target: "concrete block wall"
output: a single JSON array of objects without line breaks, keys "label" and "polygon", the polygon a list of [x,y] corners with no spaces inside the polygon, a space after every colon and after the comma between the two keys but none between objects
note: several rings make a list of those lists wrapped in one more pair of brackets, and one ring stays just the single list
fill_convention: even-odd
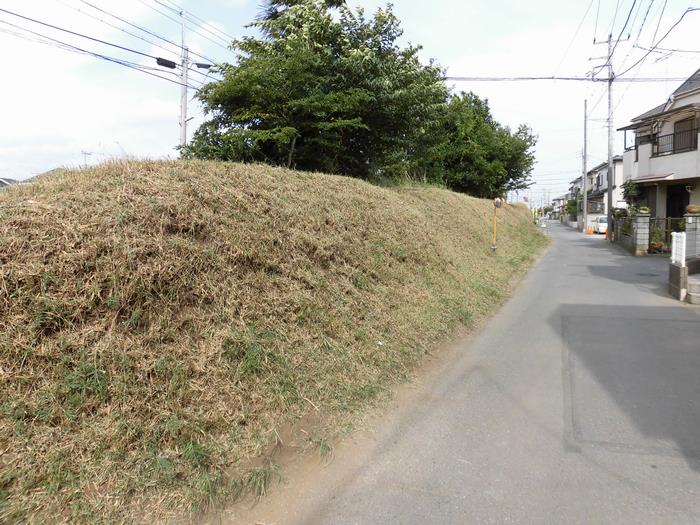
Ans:
[{"label": "concrete block wall", "polygon": [[648,254],[649,242],[650,216],[649,214],[639,214],[633,219],[634,245],[634,256],[640,256]]},{"label": "concrete block wall", "polygon": [[685,214],[686,247],[686,258],[700,257],[700,214]]},{"label": "concrete block wall", "polygon": [[669,267],[669,293],[674,298],[681,301],[685,301],[687,296],[688,278],[688,267],[681,267],[673,263],[671,263]]}]

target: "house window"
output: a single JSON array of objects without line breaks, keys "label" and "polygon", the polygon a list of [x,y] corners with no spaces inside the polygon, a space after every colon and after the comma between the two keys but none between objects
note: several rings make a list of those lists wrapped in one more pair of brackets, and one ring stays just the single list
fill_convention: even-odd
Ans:
[{"label": "house window", "polygon": [[600,214],[605,213],[604,208],[604,203],[601,201],[588,201],[588,213],[593,214]]},{"label": "house window", "polygon": [[685,119],[674,123],[674,133],[678,133],[691,130],[695,128],[695,119],[689,118],[690,119]]},{"label": "house window", "polygon": [[697,148],[697,132],[696,120],[693,118],[689,118],[674,123],[673,150],[675,152],[691,150]]}]

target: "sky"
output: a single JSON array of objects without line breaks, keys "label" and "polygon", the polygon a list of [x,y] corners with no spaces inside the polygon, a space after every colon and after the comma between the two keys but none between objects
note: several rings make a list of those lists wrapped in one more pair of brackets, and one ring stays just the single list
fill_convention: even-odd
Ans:
[{"label": "sky", "polygon": [[[179,61],[180,48],[176,45],[182,40],[177,5],[189,14],[184,38],[196,61],[231,62],[235,57],[226,45],[232,38],[253,32],[246,28],[259,11],[259,0],[0,0],[0,43],[3,71],[0,93],[0,177],[24,179],[60,166],[76,167],[116,158],[176,158],[179,137],[180,81],[175,71],[158,66],[152,56]],[[690,12],[676,25],[686,9],[700,7],[700,0],[529,0],[494,0],[490,2],[462,0],[397,0],[393,8],[404,29],[403,43],[422,44],[422,60],[436,59],[453,77],[573,76],[586,78],[594,67],[605,63],[608,34],[616,45],[612,63],[618,79],[613,85],[614,128],[622,127],[633,117],[664,102],[680,83],[700,68],[699,11]],[[605,82],[561,81],[448,81],[455,91],[471,91],[488,100],[496,120],[515,129],[521,122],[530,126],[538,137],[533,187],[518,195],[536,203],[546,202],[565,193],[582,168],[584,98],[589,100],[589,168],[607,160],[607,99]],[[88,51],[150,67],[159,78],[102,59],[57,48],[57,40]],[[190,89],[188,136],[203,122],[202,110]],[[387,3],[379,0],[348,0],[348,5],[371,13]],[[42,25],[35,20],[130,49],[123,50]],[[208,80],[206,69],[190,73],[190,82],[194,87]],[[615,155],[623,152],[623,133],[615,132]],[[49,45],[35,41],[47,37],[54,39]],[[653,53],[643,50],[657,44]]]}]

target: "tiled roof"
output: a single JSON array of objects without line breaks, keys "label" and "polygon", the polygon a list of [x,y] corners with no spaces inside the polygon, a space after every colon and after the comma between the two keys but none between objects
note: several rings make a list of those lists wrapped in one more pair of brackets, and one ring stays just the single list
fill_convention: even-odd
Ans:
[{"label": "tiled roof", "polygon": [[672,96],[677,96],[690,91],[700,88],[700,69],[690,76],[677,90],[673,92]]},{"label": "tiled roof", "polygon": [[663,112],[666,106],[666,102],[632,119],[633,123],[635,121],[642,120]]}]

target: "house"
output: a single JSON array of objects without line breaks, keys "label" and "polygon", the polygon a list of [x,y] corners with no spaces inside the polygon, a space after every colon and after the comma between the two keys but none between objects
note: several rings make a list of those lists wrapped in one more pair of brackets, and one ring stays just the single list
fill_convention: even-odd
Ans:
[{"label": "house", "polygon": [[[631,180],[637,184],[639,189],[638,203],[651,208],[652,216],[662,218],[681,218],[688,204],[700,204],[700,156],[698,152],[698,137],[700,118],[700,70],[698,70],[670,95],[667,101],[632,119],[631,124],[617,131],[625,131],[625,152],[623,158],[623,176],[625,181]],[[628,146],[628,132],[633,132],[633,138]]]},{"label": "house", "polygon": [[583,180],[581,176],[573,180],[569,184],[569,193],[570,199],[577,199],[581,194],[582,189],[583,185]]},{"label": "house", "polygon": [[578,219],[582,214],[582,199],[583,177],[580,176],[570,182],[569,188],[568,199],[577,201],[578,205],[576,214],[565,214],[565,223],[572,227],[577,228],[579,223]]},{"label": "house", "polygon": [[[607,215],[608,211],[608,163],[604,162],[591,169],[588,173],[588,194],[587,198],[589,215]],[[623,198],[623,192],[622,185],[624,181],[623,176],[623,157],[620,155],[613,157],[613,208],[625,208],[626,204]]]},{"label": "house", "polygon": [[566,212],[566,208],[568,197],[568,195],[562,195],[564,196],[557,197],[553,199],[551,205],[553,209],[552,218],[557,219],[564,216]]}]

